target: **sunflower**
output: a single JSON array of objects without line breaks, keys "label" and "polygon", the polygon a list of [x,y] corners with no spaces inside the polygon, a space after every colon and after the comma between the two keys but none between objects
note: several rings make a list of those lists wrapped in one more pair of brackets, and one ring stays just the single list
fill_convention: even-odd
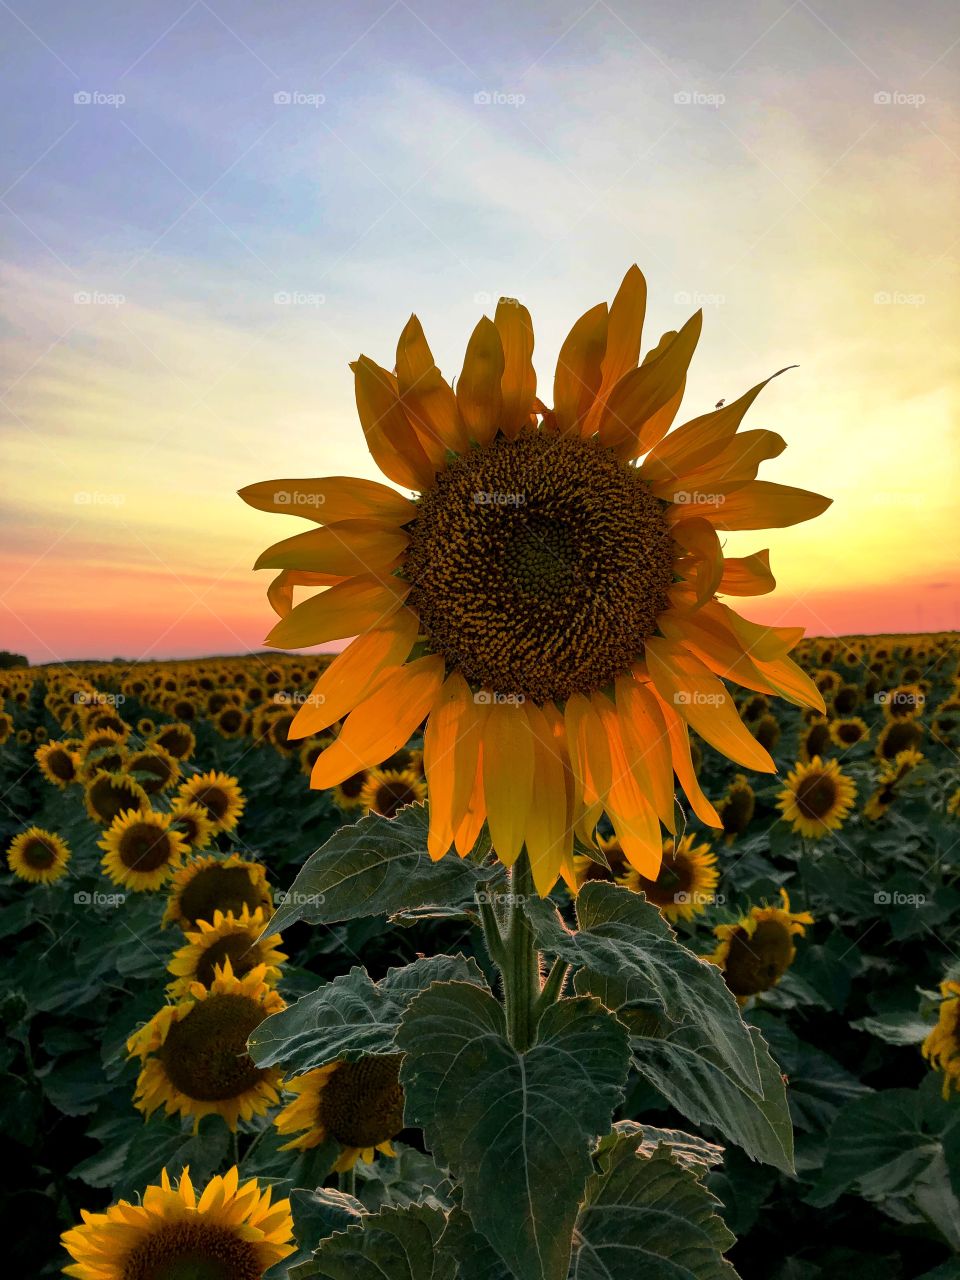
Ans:
[{"label": "sunflower", "polygon": [[11,717],[5,712],[0,712],[0,745],[4,745],[8,741],[14,730],[14,723]]},{"label": "sunflower", "polygon": [[805,837],[816,839],[823,837],[830,831],[839,829],[852,809],[856,794],[856,787],[852,779],[843,773],[838,762],[833,759],[825,763],[820,757],[815,757],[808,763],[798,762],[792,772],[787,776],[785,788],[778,794],[777,807],[781,809],[784,820],[791,822],[793,831]]},{"label": "sunflower", "polygon": [[870,734],[870,729],[864,720],[859,717],[849,717],[833,720],[829,726],[829,735],[835,745],[842,748],[848,748],[868,739]]},{"label": "sunflower", "polygon": [[165,1006],[127,1040],[128,1055],[140,1058],[142,1063],[133,1104],[148,1116],[162,1105],[167,1113],[194,1118],[196,1129],[204,1115],[219,1114],[234,1132],[240,1119],[247,1121],[266,1112],[279,1098],[280,1069],[257,1067],[247,1053],[247,1039],[265,1018],[285,1008],[285,1001],[265,983],[266,965],[257,966],[240,979],[234,973],[228,957],[208,988],[198,982],[191,985],[189,998]]},{"label": "sunflower", "polygon": [[194,752],[196,745],[195,733],[186,723],[175,722],[164,726],[153,736],[152,742],[166,750],[177,759],[182,761],[188,759]]},{"label": "sunflower", "polygon": [[[321,732],[346,714],[342,731],[315,764],[310,785],[327,789],[391,756],[426,721],[424,752],[430,795],[429,854],[471,851],[485,818],[499,858],[509,866],[525,843],[538,892],[546,894],[570,862],[575,830],[589,843],[604,810],[635,869],[655,877],[662,853],[661,822],[674,832],[673,771],[701,820],[716,827],[720,819],[696,782],[687,727],[746,768],[774,772],[774,762],[743,726],[720,676],[759,692],[824,709],[819,691],[788,656],[802,632],[748,623],[715,596],[764,594],[775,586],[765,552],[725,561],[719,534],[729,530],[791,525],[821,513],[830,502],[819,495],[755,480],[759,464],[785,448],[780,436],[765,430],[737,434],[744,415],[764,384],[669,434],[701,326],[701,313],[664,338],[638,367],[647,284],[633,266],[609,309],[601,303],[578,321],[560,351],[551,410],[536,397],[531,317],[519,303],[507,298],[473,330],[456,392],[441,378],[415,316],[399,338],[395,376],[362,355],[353,367],[359,416],[372,455],[389,481],[419,494],[413,500],[385,485],[348,478],[268,481],[240,492],[257,509],[290,514],[289,492],[309,496],[317,527],[272,546],[256,565],[281,570],[267,594],[281,618],[266,641],[276,648],[301,648],[357,636],[328,666],[290,729],[295,738]],[[297,586],[329,587],[293,608]]]},{"label": "sunflower", "polygon": [[883,710],[886,717],[891,720],[911,719],[922,715],[925,702],[925,692],[916,682],[897,686],[889,691],[882,699]]},{"label": "sunflower", "polygon": [[753,907],[735,923],[716,926],[713,932],[718,941],[716,949],[708,958],[722,969],[728,987],[742,1006],[750,997],[775,987],[795,959],[796,949],[793,938],[804,934],[806,926],[813,924],[813,918],[808,912],[796,913],[792,911],[786,890],[780,888],[781,906]]},{"label": "sunflower", "polygon": [[206,810],[197,804],[176,800],[170,810],[172,828],[182,836],[185,843],[192,852],[197,852],[203,849],[209,844],[214,829]]},{"label": "sunflower", "polygon": [[170,789],[180,777],[180,765],[177,759],[165,749],[156,744],[152,744],[142,750],[129,755],[125,765],[126,771],[138,781],[148,795],[152,796]]},{"label": "sunflower", "polygon": [[78,761],[76,755],[59,742],[46,742],[35,751],[35,758],[42,774],[45,779],[62,790],[77,780],[78,770]]},{"label": "sunflower", "polygon": [[[333,799],[338,808],[345,811],[361,808],[363,803],[362,798],[363,790],[369,776],[369,769],[364,769],[356,773],[349,775],[333,788]],[[313,776],[311,773],[311,786]]]},{"label": "sunflower", "polygon": [[881,761],[892,760],[904,750],[916,750],[922,741],[924,730],[922,725],[912,716],[889,720],[878,737],[876,748],[876,755]]},{"label": "sunflower", "polygon": [[333,1169],[338,1172],[349,1169],[360,1159],[371,1161],[376,1150],[390,1156],[395,1154],[390,1141],[403,1129],[404,1096],[398,1077],[401,1055],[367,1055],[354,1062],[337,1061],[284,1082],[285,1089],[298,1097],[275,1116],[274,1123],[280,1135],[301,1134],[280,1148],[284,1150],[308,1150],[332,1138],[340,1144],[342,1152]]},{"label": "sunflower", "polygon": [[746,832],[754,816],[756,804],[755,793],[745,775],[737,773],[724,796],[718,801],[717,810],[720,817],[726,842],[730,844],[735,839]]},{"label": "sunflower", "polygon": [[952,697],[947,699],[937,707],[934,713],[931,726],[933,734],[941,743],[949,748],[953,749],[960,745],[960,698]]},{"label": "sunflower", "polygon": [[32,826],[15,836],[8,849],[7,860],[11,871],[19,878],[29,882],[50,884],[62,878],[67,872],[67,865],[71,856],[67,842],[57,835],[38,826]]},{"label": "sunflower", "polygon": [[370,770],[360,796],[364,812],[374,812],[389,818],[394,817],[400,809],[410,804],[423,802],[426,798],[427,788],[422,776],[411,770],[400,771],[375,768]]},{"label": "sunflower", "polygon": [[137,727],[137,732],[144,738],[148,738],[156,732],[156,724],[150,717],[143,717],[138,720]]},{"label": "sunflower", "polygon": [[960,787],[951,794],[952,795],[948,798],[946,806],[947,813],[954,817],[960,817]]},{"label": "sunflower", "polygon": [[707,843],[696,843],[695,835],[686,835],[677,842],[671,838],[664,841],[662,862],[658,876],[653,880],[647,879],[631,869],[624,882],[628,888],[643,891],[648,901],[656,906],[668,921],[690,920],[705,910],[714,897],[719,875],[716,857]]},{"label": "sunflower", "polygon": [[215,719],[215,727],[220,736],[226,739],[232,739],[242,736],[246,727],[246,714],[241,708],[235,705],[226,705],[217,715]]},{"label": "sunflower", "polygon": [[223,772],[211,770],[205,773],[196,775],[185,780],[178,789],[178,798],[185,803],[196,803],[206,812],[215,833],[233,831],[243,811],[245,803],[236,778]]},{"label": "sunflower", "polygon": [[863,816],[870,822],[877,822],[886,815],[896,799],[897,794],[895,786],[889,783],[883,783],[872,793],[863,806]]},{"label": "sunflower", "polygon": [[823,757],[832,745],[830,722],[825,717],[819,717],[812,721],[806,732],[801,738],[799,754],[801,760],[808,762],[818,756]]},{"label": "sunflower", "polygon": [[169,878],[174,869],[180,865],[188,848],[181,834],[172,828],[170,814],[147,810],[129,810],[117,816],[99,842],[99,846],[106,851],[101,863],[104,873],[116,884],[134,891],[157,890]]},{"label": "sunflower", "polygon": [[129,810],[146,810],[150,808],[149,800],[144,790],[135,780],[124,774],[98,771],[85,787],[84,800],[87,812],[94,821],[104,826],[109,826],[117,816]]},{"label": "sunflower", "polygon": [[162,1277],[207,1277],[212,1280],[261,1280],[266,1271],[295,1251],[289,1199],[271,1203],[272,1188],[261,1191],[255,1178],[240,1186],[238,1169],[235,1165],[225,1175],[212,1178],[198,1200],[189,1176],[189,1167],[185,1168],[175,1189],[164,1167],[159,1185],[148,1185],[139,1204],[122,1200],[102,1213],[83,1212],[83,1224],[64,1232],[61,1243],[75,1261],[63,1270],[78,1280],[158,1280]]},{"label": "sunflower", "polygon": [[848,683],[840,685],[832,699],[832,708],[835,716],[842,717],[851,715],[861,703],[861,691],[859,685]]},{"label": "sunflower", "polygon": [[597,844],[606,861],[606,867],[587,855],[575,853],[572,860],[576,888],[581,887],[585,883],[592,880],[613,881],[617,883],[623,883],[627,874],[631,869],[625,853],[616,836],[606,837],[600,835],[597,839]]},{"label": "sunflower", "polygon": [[171,882],[169,900],[163,920],[164,926],[177,922],[185,931],[196,928],[201,920],[213,921],[216,910],[241,914],[245,905],[250,911],[273,906],[265,869],[262,864],[246,860],[234,853],[225,858],[210,854],[197,857],[177,870]]},{"label": "sunflower", "polygon": [[314,765],[319,756],[333,740],[332,735],[323,735],[317,738],[309,740],[303,743],[299,750],[298,757],[301,771],[309,778]]},{"label": "sunflower", "polygon": [[781,734],[781,730],[778,722],[772,714],[764,714],[750,729],[760,745],[768,751],[773,751],[778,744]]},{"label": "sunflower", "polygon": [[245,903],[241,913],[214,911],[212,922],[200,919],[195,930],[186,931],[187,942],[172,955],[167,971],[177,979],[168,986],[168,994],[181,999],[189,994],[194,982],[208,988],[228,960],[238,979],[259,966],[264,966],[264,983],[274,987],[280,979],[280,964],[288,957],[276,949],[282,942],[279,934],[263,936],[268,920],[267,912],[261,907],[251,913]]},{"label": "sunflower", "polygon": [[942,998],[939,1008],[938,1024],[929,1032],[922,1045],[922,1052],[933,1068],[944,1072],[944,1077],[942,1093],[945,1100],[949,1098],[951,1085],[960,1092],[960,982],[948,980],[941,983],[940,990]]}]

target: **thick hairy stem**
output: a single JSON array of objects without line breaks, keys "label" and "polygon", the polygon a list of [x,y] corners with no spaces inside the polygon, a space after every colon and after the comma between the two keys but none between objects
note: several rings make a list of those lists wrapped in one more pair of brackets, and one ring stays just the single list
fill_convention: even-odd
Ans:
[{"label": "thick hairy stem", "polygon": [[536,1007],[541,993],[540,958],[529,923],[523,909],[524,902],[535,892],[529,862],[524,850],[511,870],[507,904],[507,926],[503,941],[503,962],[502,967],[508,1036],[515,1048],[522,1052],[529,1048],[533,1040],[536,1021]]}]

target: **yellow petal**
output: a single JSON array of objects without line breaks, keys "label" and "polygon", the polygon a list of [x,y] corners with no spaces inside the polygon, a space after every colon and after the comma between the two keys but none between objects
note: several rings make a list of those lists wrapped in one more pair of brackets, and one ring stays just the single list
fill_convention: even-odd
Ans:
[{"label": "yellow petal", "polygon": [[701,790],[692,761],[687,727],[672,705],[663,699],[654,686],[650,689],[658,703],[665,722],[670,743],[674,771],[695,814],[707,825],[720,828],[722,823],[714,807]]},{"label": "yellow petal", "polygon": [[661,822],[672,832],[676,831],[672,759],[667,729],[657,701],[651,691],[628,675],[615,681],[615,694],[619,728],[628,765],[646,791]]},{"label": "yellow petal", "polygon": [[611,784],[605,806],[628,860],[642,875],[648,875],[650,867],[659,865],[662,854],[662,841],[659,822],[650,801],[650,776],[644,762],[638,763],[632,751],[628,752],[615,706],[601,693],[591,699],[607,735],[611,764]]},{"label": "yellow petal", "polygon": [[554,383],[554,413],[558,430],[562,435],[576,431],[581,420],[589,411],[600,387],[602,375],[601,367],[606,346],[608,318],[607,306],[602,302],[584,314],[574,325],[564,342],[559,353]]},{"label": "yellow petal", "polygon": [[477,753],[476,769],[467,810],[454,832],[454,842],[457,853],[462,857],[468,856],[475,846],[486,817],[486,811],[483,787],[483,749],[481,737]]},{"label": "yellow petal", "polygon": [[597,397],[586,416],[582,434],[589,436],[595,433],[598,429],[608,397],[621,378],[637,366],[639,359],[647,293],[646,281],[635,263],[628,270],[610,308],[606,347],[601,366],[601,382]]},{"label": "yellow petal", "polygon": [[498,302],[494,322],[500,336],[504,359],[504,368],[501,382],[502,400],[501,430],[510,439],[515,438],[519,431],[529,420],[536,392],[536,375],[532,362],[534,335],[531,318],[527,309],[514,299],[502,298]]},{"label": "yellow petal", "polygon": [[569,812],[564,760],[559,747],[559,743],[544,712],[533,704],[528,704],[525,709],[534,747],[534,798],[527,815],[525,842],[536,889],[540,897],[549,894],[561,872],[563,861],[572,843],[572,826]]},{"label": "yellow petal", "polygon": [[261,554],[254,568],[294,569],[343,577],[366,573],[381,574],[396,566],[409,542],[408,535],[397,527],[389,528],[371,519],[356,519],[334,523],[293,536],[275,544]]},{"label": "yellow petal", "polygon": [[470,438],[482,445],[492,442],[500,423],[502,404],[501,382],[504,370],[504,353],[498,329],[488,317],[482,317],[473,331],[466,350],[463,368],[456,390],[458,408]]},{"label": "yellow petal", "polygon": [[418,511],[412,501],[388,486],[369,480],[351,477],[328,477],[317,479],[281,479],[258,482],[239,490],[239,496],[252,507],[262,511],[301,516],[319,523],[327,523],[350,519],[373,518],[387,523],[400,524],[410,521]]},{"label": "yellow petal", "polygon": [[414,490],[425,490],[432,484],[434,471],[424,450],[400,403],[394,377],[363,355],[350,367],[354,370],[357,408],[368,449],[382,472],[395,483]]},{"label": "yellow petal", "polygon": [[512,865],[522,848],[528,813],[533,796],[534,759],[533,744],[524,706],[506,702],[496,702],[490,707],[483,726],[483,787],[491,840],[498,858],[507,866]]},{"label": "yellow petal", "polygon": [[443,659],[432,654],[402,666],[378,684],[374,691],[349,714],[336,740],[318,757],[311,775],[311,788],[326,789],[336,785],[357,772],[377,764],[403,746],[430,711],[443,679]]},{"label": "yellow petal", "polygon": [[726,558],[723,564],[723,573],[717,589],[718,593],[740,596],[752,596],[766,594],[772,591],[777,584],[770,568],[768,548],[749,556]]},{"label": "yellow petal", "polygon": [[610,787],[611,769],[609,750],[605,732],[595,709],[589,700],[582,694],[574,694],[566,703],[564,714],[570,763],[584,805],[588,810],[595,805],[602,806]]},{"label": "yellow petal", "polygon": [[401,606],[410,589],[410,585],[390,576],[382,579],[370,575],[350,578],[302,602],[277,624],[266,638],[265,644],[279,648],[297,648],[314,646],[354,635],[385,620]]},{"label": "yellow petal", "polygon": [[469,444],[465,428],[460,418],[454,393],[437,368],[417,317],[411,316],[400,337],[397,350],[397,370],[398,388],[404,409],[435,469],[440,469],[445,463],[445,453],[448,449],[457,453],[465,452]]},{"label": "yellow petal", "polygon": [[[713,503],[697,503],[697,517],[709,520],[717,529],[738,530],[787,527],[816,517],[832,505],[832,499],[809,491],[764,481],[754,480],[728,494],[720,494]],[[667,509],[666,515],[669,525],[689,517],[690,507],[673,505]]]},{"label": "yellow petal", "polygon": [[[787,446],[785,440],[775,432],[764,430],[754,430],[739,433],[708,463],[685,476],[682,482],[689,503],[692,495],[719,492],[726,494],[756,478],[758,468],[763,461],[779,456]],[[651,485],[651,490],[655,495],[669,501],[677,501],[674,496],[679,484],[674,478]]]},{"label": "yellow petal", "polygon": [[[709,600],[716,592],[722,579],[724,568],[724,559],[721,543],[715,530],[709,522],[693,519],[675,526],[673,538],[688,554],[678,567],[677,572],[692,568],[696,587],[695,604],[702,604]],[[689,572],[684,572],[683,577],[689,577]]]},{"label": "yellow petal", "polygon": [[280,572],[271,582],[267,590],[268,601],[279,617],[286,617],[293,610],[293,591],[295,586],[332,586],[344,581],[344,575],[306,572],[287,569]]},{"label": "yellow petal", "polygon": [[603,444],[615,448],[626,446],[631,453],[647,422],[671,401],[683,384],[701,332],[702,313],[697,311],[658,356],[625,375],[612,391],[600,423],[600,439]]},{"label": "yellow petal", "polygon": [[430,803],[428,850],[432,859],[437,860],[449,851],[454,839],[454,833],[467,811],[479,756],[481,723],[471,690],[459,672],[453,672],[444,683],[436,699],[424,736],[424,768],[427,778]]}]

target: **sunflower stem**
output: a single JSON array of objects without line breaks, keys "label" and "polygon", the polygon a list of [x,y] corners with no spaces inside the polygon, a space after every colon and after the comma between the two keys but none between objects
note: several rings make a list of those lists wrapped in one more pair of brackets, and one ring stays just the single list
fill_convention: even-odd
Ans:
[{"label": "sunflower stem", "polygon": [[239,1148],[239,1136],[238,1131],[234,1129],[231,1136],[232,1138],[232,1152],[233,1166],[239,1168],[240,1163]]},{"label": "sunflower stem", "polygon": [[510,872],[507,906],[507,930],[504,938],[502,971],[508,1038],[518,1051],[525,1052],[532,1044],[536,1023],[536,1008],[540,993],[540,958],[529,922],[524,911],[524,904],[534,891],[529,860],[523,850]]},{"label": "sunflower stem", "polygon": [[353,1165],[350,1169],[343,1170],[338,1173],[338,1187],[340,1191],[355,1198],[356,1196],[356,1169]]},{"label": "sunflower stem", "polygon": [[502,972],[505,968],[504,939],[498,918],[489,894],[482,892],[478,895],[478,908],[484,935],[485,944],[491,959]]},{"label": "sunflower stem", "polygon": [[554,962],[548,974],[536,1003],[535,1012],[538,1018],[548,1006],[555,1002],[561,997],[565,981],[569,972],[570,966],[558,956]]}]

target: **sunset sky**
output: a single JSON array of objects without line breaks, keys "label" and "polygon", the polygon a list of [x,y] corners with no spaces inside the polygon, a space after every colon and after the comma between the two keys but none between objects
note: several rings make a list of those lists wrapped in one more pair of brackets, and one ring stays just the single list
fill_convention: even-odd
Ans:
[{"label": "sunset sky", "polygon": [[730,535],[734,555],[770,546],[778,591],[743,610],[758,621],[799,623],[818,634],[960,628],[960,451],[957,404],[960,16],[951,2],[872,0],[646,4],[579,0],[454,6],[441,0],[280,3],[2,2],[0,16],[5,52],[4,282],[0,643],[37,661],[243,652],[258,647],[271,624],[264,573],[251,572],[258,551],[300,525],[246,508],[234,491],[268,476],[378,475],[362,441],[348,365],[361,351],[391,367],[398,333],[415,310],[446,377],[458,374],[469,331],[502,293],[520,297],[534,315],[540,385],[549,395],[557,349],[571,323],[592,304],[611,297],[630,262],[638,261],[650,284],[646,346],[702,305],[705,324],[679,422],[739,394],[785,364],[799,365],[764,391],[745,424],[777,430],[790,445],[762,476],[834,496],[826,516],[782,532]]}]

